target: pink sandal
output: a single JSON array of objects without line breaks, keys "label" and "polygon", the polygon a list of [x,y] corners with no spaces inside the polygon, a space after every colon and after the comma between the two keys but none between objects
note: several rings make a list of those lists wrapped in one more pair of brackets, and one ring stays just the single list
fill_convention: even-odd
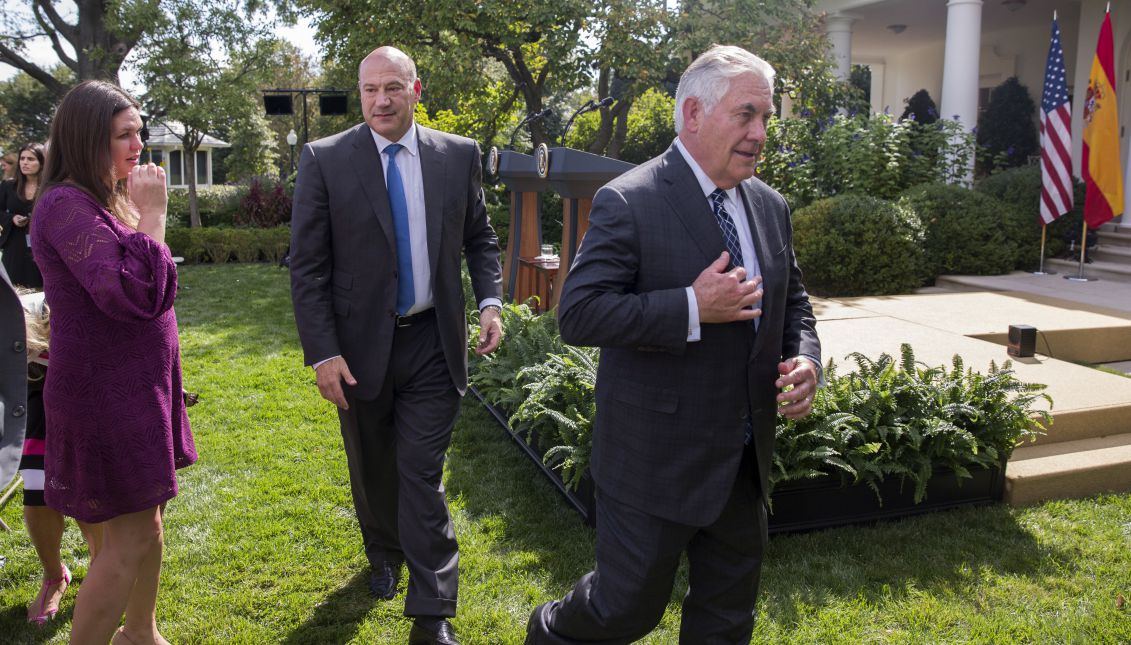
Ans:
[{"label": "pink sandal", "polygon": [[60,578],[43,581],[40,593],[42,600],[39,614],[28,619],[28,623],[34,623],[38,625],[45,625],[48,621],[53,619],[58,611],[58,606],[49,610],[47,608],[47,604],[49,597],[47,592],[53,587],[57,585],[61,586],[60,593],[60,602],[72,579],[72,575],[66,565],[62,565],[63,570],[63,574]]}]

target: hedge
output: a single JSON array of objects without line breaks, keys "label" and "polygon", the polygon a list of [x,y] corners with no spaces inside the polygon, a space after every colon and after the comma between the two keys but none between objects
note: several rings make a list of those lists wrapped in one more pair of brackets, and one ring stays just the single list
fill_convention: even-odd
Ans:
[{"label": "hedge", "polygon": [[286,256],[290,243],[290,228],[285,226],[270,228],[169,228],[166,232],[166,242],[174,256],[182,256],[187,264],[204,262],[223,263],[230,261],[241,262],[256,262],[262,260],[278,263]]}]

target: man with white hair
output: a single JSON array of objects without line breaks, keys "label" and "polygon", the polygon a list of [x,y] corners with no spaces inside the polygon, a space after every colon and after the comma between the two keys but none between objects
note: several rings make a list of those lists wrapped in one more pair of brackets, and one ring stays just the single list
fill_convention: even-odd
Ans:
[{"label": "man with white hair", "polygon": [[594,197],[588,232],[564,286],[559,313],[560,331],[566,343],[601,347],[591,469],[597,490],[596,566],[563,599],[540,605],[529,619],[527,643],[630,643],[651,632],[664,613],[682,553],[690,560],[689,589],[682,605],[681,643],[745,643],[750,640],[766,531],[767,482],[778,414],[795,419],[807,415],[819,379],[820,351],[812,310],[794,256],[788,208],[782,196],[752,176],[766,138],[766,124],[772,113],[773,67],[737,46],[715,46],[695,60],[680,79],[675,110],[677,140],[667,152],[607,184]]}]

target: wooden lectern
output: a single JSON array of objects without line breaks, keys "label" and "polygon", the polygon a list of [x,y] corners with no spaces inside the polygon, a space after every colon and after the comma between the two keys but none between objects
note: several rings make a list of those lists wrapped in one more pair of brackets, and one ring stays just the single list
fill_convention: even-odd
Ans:
[{"label": "wooden lectern", "polygon": [[550,307],[556,307],[565,278],[586,231],[593,197],[599,188],[612,179],[635,166],[631,163],[564,147],[547,148],[544,144],[536,150],[535,160],[539,171],[544,172],[550,187],[560,194],[563,199],[563,237],[559,256],[560,268],[556,273],[552,290]]},{"label": "wooden lectern", "polygon": [[[511,151],[499,151],[493,149],[488,153],[487,168],[488,174],[496,175],[510,193],[510,212],[508,238],[503,260],[503,290],[508,301],[523,303],[533,295],[539,295],[536,290],[537,276],[533,268],[523,266],[521,258],[533,258],[539,255],[542,238],[540,193],[549,187],[545,178],[539,176],[533,156]],[[538,309],[545,310],[549,305],[546,296],[542,294]]]}]

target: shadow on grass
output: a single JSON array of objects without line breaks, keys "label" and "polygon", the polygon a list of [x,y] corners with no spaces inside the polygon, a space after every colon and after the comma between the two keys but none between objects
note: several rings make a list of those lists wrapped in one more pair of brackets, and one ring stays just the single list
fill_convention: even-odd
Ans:
[{"label": "shadow on grass", "polygon": [[337,589],[318,604],[312,616],[288,634],[287,638],[282,642],[286,645],[332,644],[349,642],[356,637],[361,624],[370,610],[377,601],[368,595],[368,568],[352,577],[347,584]]},{"label": "shadow on grass", "polygon": [[[942,596],[975,586],[987,576],[1010,576],[1038,580],[1071,562],[1072,555],[1039,543],[1005,504],[998,504],[958,509],[874,524],[775,536],[768,549],[762,579],[760,605],[778,624],[803,620],[804,607],[819,607],[860,598],[876,604],[897,601],[921,592]],[[489,517],[501,519],[501,535],[493,550],[497,553],[519,550],[536,553],[539,565],[549,576],[550,593],[565,593],[593,564],[593,534],[568,504],[471,395],[465,399],[460,423],[453,437],[447,484],[450,498],[461,497],[467,513],[478,520]],[[686,590],[686,564],[676,581],[671,603],[678,606]]]},{"label": "shadow on grass", "polygon": [[592,567],[594,534],[558,492],[470,393],[464,399],[460,418],[452,438],[446,483],[449,499],[460,498],[467,514],[479,524],[491,517],[490,525],[498,527],[492,551],[501,554],[520,551],[537,555],[537,566],[549,576],[552,590],[566,590]]},{"label": "shadow on grass", "polygon": [[[804,621],[807,609],[862,599],[875,606],[896,603],[924,592],[936,597],[967,594],[987,579],[1004,576],[1024,578],[1037,581],[1072,562],[1072,555],[1038,542],[1004,503],[951,510],[869,525],[839,528],[802,534],[780,535],[771,539],[763,572],[761,606],[779,625]],[[977,605],[978,599],[971,595],[971,602]]]},{"label": "shadow on grass", "polygon": [[1,638],[2,642],[11,644],[36,643],[43,643],[53,640],[60,631],[68,631],[73,611],[73,597],[65,599],[54,620],[46,622],[43,626],[27,623],[27,608],[21,605],[9,607],[0,611],[0,623],[3,627],[4,634]]}]

